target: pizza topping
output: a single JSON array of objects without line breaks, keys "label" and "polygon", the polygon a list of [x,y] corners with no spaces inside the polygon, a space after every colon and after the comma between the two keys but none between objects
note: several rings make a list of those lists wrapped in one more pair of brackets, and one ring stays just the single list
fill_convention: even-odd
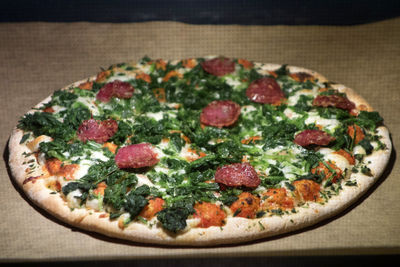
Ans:
[{"label": "pizza topping", "polygon": [[320,185],[314,181],[310,180],[302,179],[304,180],[298,180],[294,182],[293,183],[297,196],[303,200],[304,201],[316,201],[320,199]]},{"label": "pizza topping", "polygon": [[263,198],[266,197],[265,201],[263,202],[262,207],[263,209],[272,210],[282,209],[283,210],[290,210],[294,208],[294,201],[292,197],[288,196],[287,191],[285,188],[275,188],[273,189],[269,189],[263,194]]},{"label": "pizza topping", "polygon": [[242,186],[250,188],[255,188],[259,185],[261,181],[256,172],[254,168],[248,163],[233,163],[235,164],[228,165],[218,168],[215,174],[215,181],[218,183],[223,184],[230,187],[238,187]]},{"label": "pizza topping", "polygon": [[115,154],[116,151],[118,147],[119,146],[115,144],[110,142],[107,142],[103,144],[103,147],[107,148],[111,153]]},{"label": "pizza topping", "polygon": [[230,73],[234,72],[235,68],[235,62],[230,59],[223,57],[218,57],[216,58],[207,60],[201,63],[202,68],[207,72],[213,75],[218,76],[223,76]]},{"label": "pizza topping", "polygon": [[349,111],[349,112],[354,109],[356,108],[355,104],[346,97],[334,94],[330,94],[332,95],[319,95],[313,100],[313,104],[314,106],[327,107],[334,107]]},{"label": "pizza topping", "polygon": [[355,163],[355,158],[348,152],[343,149],[341,149],[333,153],[343,156],[342,157],[346,158],[346,160],[350,163],[348,164],[354,165]]},{"label": "pizza topping", "polygon": [[356,145],[365,138],[365,136],[361,128],[357,125],[349,125],[347,129],[347,132],[350,137],[354,140],[354,144]]},{"label": "pizza topping", "polygon": [[254,81],[250,84],[246,91],[246,96],[252,101],[257,103],[268,104],[277,104],[281,102],[285,97],[283,92],[276,80],[272,78],[265,77]]},{"label": "pizza topping", "polygon": [[46,165],[45,165],[50,175],[56,175],[60,170],[62,165],[62,161],[58,159],[54,158],[46,161]]},{"label": "pizza topping", "polygon": [[188,59],[182,60],[182,65],[186,68],[192,69],[193,68],[197,65],[197,60],[192,58]]},{"label": "pizza topping", "polygon": [[133,86],[127,82],[123,82],[118,80],[115,80],[115,81],[107,83],[103,86],[97,94],[96,96],[97,100],[101,101],[106,103],[110,101],[112,97],[123,98],[121,99],[131,98],[133,94],[134,90]]},{"label": "pizza topping", "polygon": [[149,199],[148,203],[140,213],[139,216],[140,216],[148,220],[152,219],[158,212],[162,210],[165,203],[165,201],[161,198],[159,198]]},{"label": "pizza topping", "polygon": [[320,130],[304,130],[295,136],[294,143],[295,143],[301,146],[306,147],[310,145],[316,145],[325,146],[327,145],[332,141],[336,139],[325,132]]},{"label": "pizza topping", "polygon": [[105,70],[99,73],[98,74],[95,81],[99,83],[101,83],[105,81],[108,77],[112,75],[112,71],[110,70]]},{"label": "pizza topping", "polygon": [[95,195],[99,195],[104,196],[105,188],[106,190],[107,186],[105,182],[102,182],[98,184],[96,189],[94,191],[93,189],[93,194]]},{"label": "pizza topping", "polygon": [[238,200],[235,201],[230,207],[234,217],[255,218],[260,206],[260,199],[257,197],[248,192],[243,192],[238,196]]},{"label": "pizza topping", "polygon": [[240,115],[241,110],[240,106],[236,103],[232,101],[228,100],[222,100],[218,101],[214,101],[207,105],[202,111],[200,118],[200,122],[206,125],[217,127],[231,126],[237,121]]},{"label": "pizza topping", "polygon": [[47,107],[43,109],[43,112],[51,113],[55,113],[53,112],[55,111],[53,107]]},{"label": "pizza topping", "polygon": [[136,76],[136,79],[139,79],[144,81],[148,83],[151,83],[151,76],[145,73],[141,72],[142,73],[138,73]]},{"label": "pizza topping", "polygon": [[311,173],[319,175],[323,177],[323,180],[327,180],[333,183],[336,183],[342,176],[342,170],[337,167],[333,162],[325,162],[321,161],[318,166],[312,169]]},{"label": "pizza topping", "polygon": [[206,202],[201,202],[203,203],[197,203],[194,207],[195,211],[194,218],[199,218],[200,220],[199,224],[196,226],[203,228],[207,228],[211,226],[223,226],[225,223],[226,214],[225,213],[218,205]]},{"label": "pizza topping", "polygon": [[76,177],[74,177],[75,172],[79,169],[79,165],[75,164],[65,164],[61,161],[59,159],[53,158],[48,160],[47,160],[45,165],[50,175],[61,176],[66,178],[66,180],[72,180]]},{"label": "pizza topping", "polygon": [[90,119],[82,122],[78,129],[77,134],[78,138],[83,142],[90,140],[94,141],[101,144],[108,140],[117,132],[118,128],[118,124],[114,119],[110,119],[103,121]]},{"label": "pizza topping", "polygon": [[313,79],[314,81],[314,77],[310,74],[305,72],[297,72],[295,73],[291,73],[290,76],[292,78],[296,81],[299,82],[304,82],[308,80],[312,81]]},{"label": "pizza topping", "polygon": [[123,147],[119,149],[115,157],[115,161],[117,165],[120,169],[127,168],[137,168],[150,167],[158,163],[159,160],[150,143],[141,143],[140,144],[136,144]]},{"label": "pizza topping", "polygon": [[254,65],[253,63],[245,59],[238,59],[238,63],[243,66],[243,68],[247,69],[251,69]]},{"label": "pizza topping", "polygon": [[44,135],[41,135],[35,138],[35,139],[31,141],[26,144],[29,149],[34,152],[38,151],[40,146],[40,143],[45,142],[51,142],[53,139],[48,136]]},{"label": "pizza topping", "polygon": [[164,76],[163,81],[164,82],[168,82],[170,78],[171,79],[173,77],[183,78],[183,74],[177,71],[173,70],[169,72]]},{"label": "pizza topping", "polygon": [[83,90],[91,90],[93,86],[93,82],[88,81],[83,83],[82,83],[78,85],[79,88]]}]

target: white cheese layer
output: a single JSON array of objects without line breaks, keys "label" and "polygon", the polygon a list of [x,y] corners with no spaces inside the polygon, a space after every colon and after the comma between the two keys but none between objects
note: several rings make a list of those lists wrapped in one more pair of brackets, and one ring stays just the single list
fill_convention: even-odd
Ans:
[{"label": "white cheese layer", "polygon": [[82,192],[78,189],[69,193],[66,197],[68,203],[68,207],[73,208],[79,208],[81,203],[81,200],[79,198],[82,194]]},{"label": "white cheese layer", "polygon": [[350,164],[346,158],[336,153],[331,149],[327,148],[323,148],[319,150],[320,153],[324,155],[324,160],[333,162],[337,167],[343,171],[350,168]]},{"label": "white cheese layer", "polygon": [[320,117],[317,112],[310,112],[308,118],[305,120],[305,124],[312,124],[319,125],[326,129],[330,131],[334,131],[340,124],[338,120],[336,119],[328,119]]}]

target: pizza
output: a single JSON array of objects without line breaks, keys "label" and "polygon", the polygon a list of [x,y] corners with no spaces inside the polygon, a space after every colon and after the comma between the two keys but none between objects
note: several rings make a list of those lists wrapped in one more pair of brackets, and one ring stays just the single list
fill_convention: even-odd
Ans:
[{"label": "pizza", "polygon": [[109,236],[144,243],[198,246],[238,243],[277,235],[306,227],[339,213],[360,197],[379,178],[389,160],[391,145],[388,129],[384,126],[382,117],[357,93],[343,85],[332,82],[316,72],[295,66],[259,63],[242,59],[211,56],[202,58],[168,61],[146,57],[137,62],[112,65],[95,76],[75,83],[55,92],[21,117],[9,140],[9,163],[14,179],[32,201],[46,211],[70,225]]}]

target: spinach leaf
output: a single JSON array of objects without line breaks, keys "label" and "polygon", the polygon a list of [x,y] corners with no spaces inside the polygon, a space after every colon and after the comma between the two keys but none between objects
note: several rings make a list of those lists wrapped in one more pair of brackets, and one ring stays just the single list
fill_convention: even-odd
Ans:
[{"label": "spinach leaf", "polygon": [[193,207],[194,203],[193,199],[189,197],[190,198],[182,198],[178,200],[173,202],[170,206],[164,209],[157,213],[157,218],[161,223],[164,228],[170,231],[175,233],[186,228],[187,224],[186,221],[187,217],[195,212]]},{"label": "spinach leaf", "polygon": [[367,155],[370,155],[372,152],[374,148],[373,147],[370,142],[370,141],[367,140],[367,138],[365,138],[359,142],[358,145],[362,146],[366,152]]},{"label": "spinach leaf", "polygon": [[114,143],[117,145],[122,145],[126,140],[128,136],[132,135],[132,131],[133,131],[130,125],[127,123],[123,121],[118,121],[118,130],[109,140],[109,141]]},{"label": "spinach leaf", "polygon": [[313,100],[313,96],[305,95],[300,95],[300,96],[296,104],[292,107],[294,111],[298,113],[307,112],[312,108],[312,105],[308,103]]},{"label": "spinach leaf", "polygon": [[65,124],[65,125],[61,122],[56,119],[51,113],[43,112],[36,112],[32,114],[27,114],[22,118],[20,120],[17,127],[25,131],[32,131],[35,136],[46,135],[56,139],[70,140],[75,134],[75,131]]},{"label": "spinach leaf", "polygon": [[134,144],[136,143],[147,142],[154,144],[160,143],[163,137],[169,133],[165,128],[163,123],[160,123],[153,119],[150,119],[144,116],[136,117],[136,120],[133,126],[133,136],[130,141]]},{"label": "spinach leaf", "polygon": [[348,125],[355,124],[356,124],[369,130],[374,131],[378,125],[379,126],[383,121],[383,119],[379,114],[379,113],[375,111],[371,112],[365,111],[360,111],[359,115],[358,116],[354,118],[350,118],[344,121],[344,123]]},{"label": "spinach leaf", "polygon": [[76,190],[79,189],[84,192],[86,192],[93,188],[94,186],[94,185],[89,183],[75,182],[71,182],[66,185],[62,187],[62,191],[65,196],[66,196],[71,192]]},{"label": "spinach leaf", "polygon": [[290,142],[294,140],[294,134],[299,130],[296,125],[282,120],[283,121],[274,122],[274,123],[267,126],[261,126],[262,134],[265,141],[263,148],[265,150],[271,148],[273,148],[280,145],[285,145]]},{"label": "spinach leaf", "polygon": [[56,90],[52,96],[52,100],[47,104],[44,106],[50,106],[57,105],[69,108],[72,104],[74,104],[76,100],[78,97],[77,95],[71,92],[64,90]]},{"label": "spinach leaf", "polygon": [[131,219],[135,218],[141,212],[143,208],[147,205],[148,201],[145,197],[150,194],[150,189],[148,185],[142,185],[129,193],[126,198],[126,202],[124,204],[124,209],[129,212],[130,216]]},{"label": "spinach leaf", "polygon": [[64,119],[63,124],[68,126],[74,130],[77,130],[80,125],[81,125],[82,121],[90,119],[91,115],[91,114],[90,110],[86,107],[82,105],[78,105],[77,107],[68,109],[65,115]]},{"label": "spinach leaf", "polygon": [[164,228],[170,231],[175,233],[186,228],[187,225],[186,220],[190,214],[188,210],[186,208],[178,207],[172,207],[164,209],[157,213],[157,217],[158,221],[160,221],[163,227]]}]

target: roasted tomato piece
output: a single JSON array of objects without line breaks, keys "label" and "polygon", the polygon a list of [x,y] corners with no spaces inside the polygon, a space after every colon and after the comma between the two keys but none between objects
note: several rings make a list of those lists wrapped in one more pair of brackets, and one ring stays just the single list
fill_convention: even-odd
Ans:
[{"label": "roasted tomato piece", "polygon": [[320,185],[314,181],[310,180],[302,179],[304,180],[299,180],[294,182],[293,184],[298,198],[302,199],[304,201],[318,201],[320,198]]},{"label": "roasted tomato piece", "polygon": [[264,209],[273,210],[277,209],[288,210],[293,209],[294,205],[294,201],[292,197],[287,195],[288,191],[284,188],[277,188],[275,189],[269,189],[264,193],[264,197],[262,198],[266,197],[265,201],[263,202],[262,207]]},{"label": "roasted tomato piece", "polygon": [[253,218],[255,218],[260,206],[260,199],[256,196],[255,196],[248,192],[242,192],[238,197],[239,199],[234,202],[231,206],[230,208],[236,217]]},{"label": "roasted tomato piece", "polygon": [[157,213],[162,210],[165,202],[162,198],[156,198],[148,200],[148,203],[140,213],[139,216],[140,216],[149,220],[153,218],[156,214]]},{"label": "roasted tomato piece", "polygon": [[225,223],[226,214],[225,213],[221,208],[221,207],[215,204],[206,202],[201,202],[203,203],[196,203],[194,207],[196,211],[194,215],[195,218],[199,218],[200,220],[200,224],[199,222],[198,227],[205,228],[207,228],[211,226],[223,226]]}]

